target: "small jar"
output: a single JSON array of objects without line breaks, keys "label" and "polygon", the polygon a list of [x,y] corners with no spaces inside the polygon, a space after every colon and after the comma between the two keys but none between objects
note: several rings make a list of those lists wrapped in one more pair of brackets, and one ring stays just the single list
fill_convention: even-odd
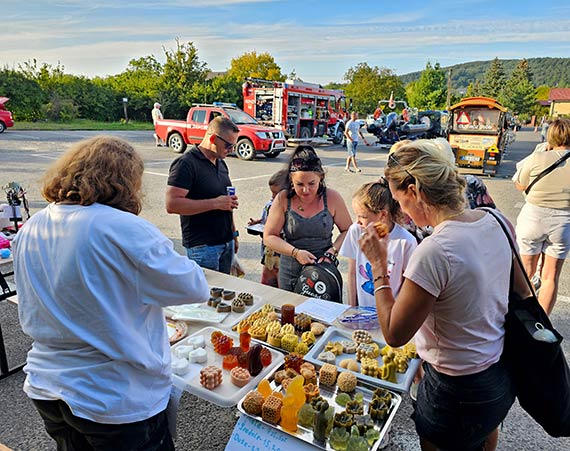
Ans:
[{"label": "small jar", "polygon": [[281,323],[282,325],[286,324],[290,324],[294,325],[295,311],[295,306],[291,304],[283,304],[281,307]]}]

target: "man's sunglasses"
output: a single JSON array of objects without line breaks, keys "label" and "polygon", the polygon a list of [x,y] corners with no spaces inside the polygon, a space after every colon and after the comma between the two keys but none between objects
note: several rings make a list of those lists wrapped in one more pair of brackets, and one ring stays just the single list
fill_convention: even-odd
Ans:
[{"label": "man's sunglasses", "polygon": [[394,153],[390,153],[388,159],[388,163],[393,162],[410,177],[415,181],[416,180],[414,176],[410,173],[410,171],[403,166],[396,158],[394,155]]},{"label": "man's sunglasses", "polygon": [[215,136],[225,143],[225,146],[226,150],[232,150],[234,149],[236,144],[230,142],[225,139],[219,135],[215,134]]}]

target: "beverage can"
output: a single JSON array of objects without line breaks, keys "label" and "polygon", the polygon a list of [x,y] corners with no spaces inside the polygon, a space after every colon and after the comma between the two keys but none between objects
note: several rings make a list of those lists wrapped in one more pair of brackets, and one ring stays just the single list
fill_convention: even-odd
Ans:
[{"label": "beverage can", "polygon": [[227,195],[230,196],[235,196],[236,194],[236,188],[232,186],[228,186],[227,189]]}]

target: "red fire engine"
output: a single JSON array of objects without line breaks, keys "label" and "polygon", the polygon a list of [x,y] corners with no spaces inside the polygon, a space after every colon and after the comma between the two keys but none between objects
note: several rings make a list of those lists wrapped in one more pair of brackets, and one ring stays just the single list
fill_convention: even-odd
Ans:
[{"label": "red fire engine", "polygon": [[316,137],[329,137],[335,144],[339,144],[343,141],[344,125],[348,115],[345,95],[343,91],[326,89],[317,84],[302,82],[298,80],[282,82],[248,78],[243,85],[244,110],[252,116],[265,124],[282,129],[289,140],[294,141],[298,139],[306,140]]}]

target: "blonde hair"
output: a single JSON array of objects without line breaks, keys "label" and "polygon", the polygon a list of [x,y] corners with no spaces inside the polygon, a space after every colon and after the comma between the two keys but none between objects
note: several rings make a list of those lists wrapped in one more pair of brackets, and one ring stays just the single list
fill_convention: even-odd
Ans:
[{"label": "blonde hair", "polygon": [[559,118],[552,122],[549,127],[547,134],[547,139],[548,143],[551,148],[562,147],[570,147],[570,119],[563,118]]},{"label": "blonde hair", "polygon": [[437,207],[447,207],[451,209],[457,209],[465,206],[464,192],[466,184],[464,177],[460,176],[454,164],[435,142],[428,140],[417,140],[403,146],[389,156],[385,170],[385,176],[396,185],[398,189],[405,190],[409,184],[414,184],[418,192],[422,193],[425,202],[429,205]]},{"label": "blonde hair", "polygon": [[47,201],[54,202],[71,202],[86,206],[99,203],[138,215],[142,207],[142,196],[141,189],[144,164],[142,159],[131,145],[122,139],[109,136],[98,136],[77,143],[60,157],[47,171],[43,178],[42,194]]}]

